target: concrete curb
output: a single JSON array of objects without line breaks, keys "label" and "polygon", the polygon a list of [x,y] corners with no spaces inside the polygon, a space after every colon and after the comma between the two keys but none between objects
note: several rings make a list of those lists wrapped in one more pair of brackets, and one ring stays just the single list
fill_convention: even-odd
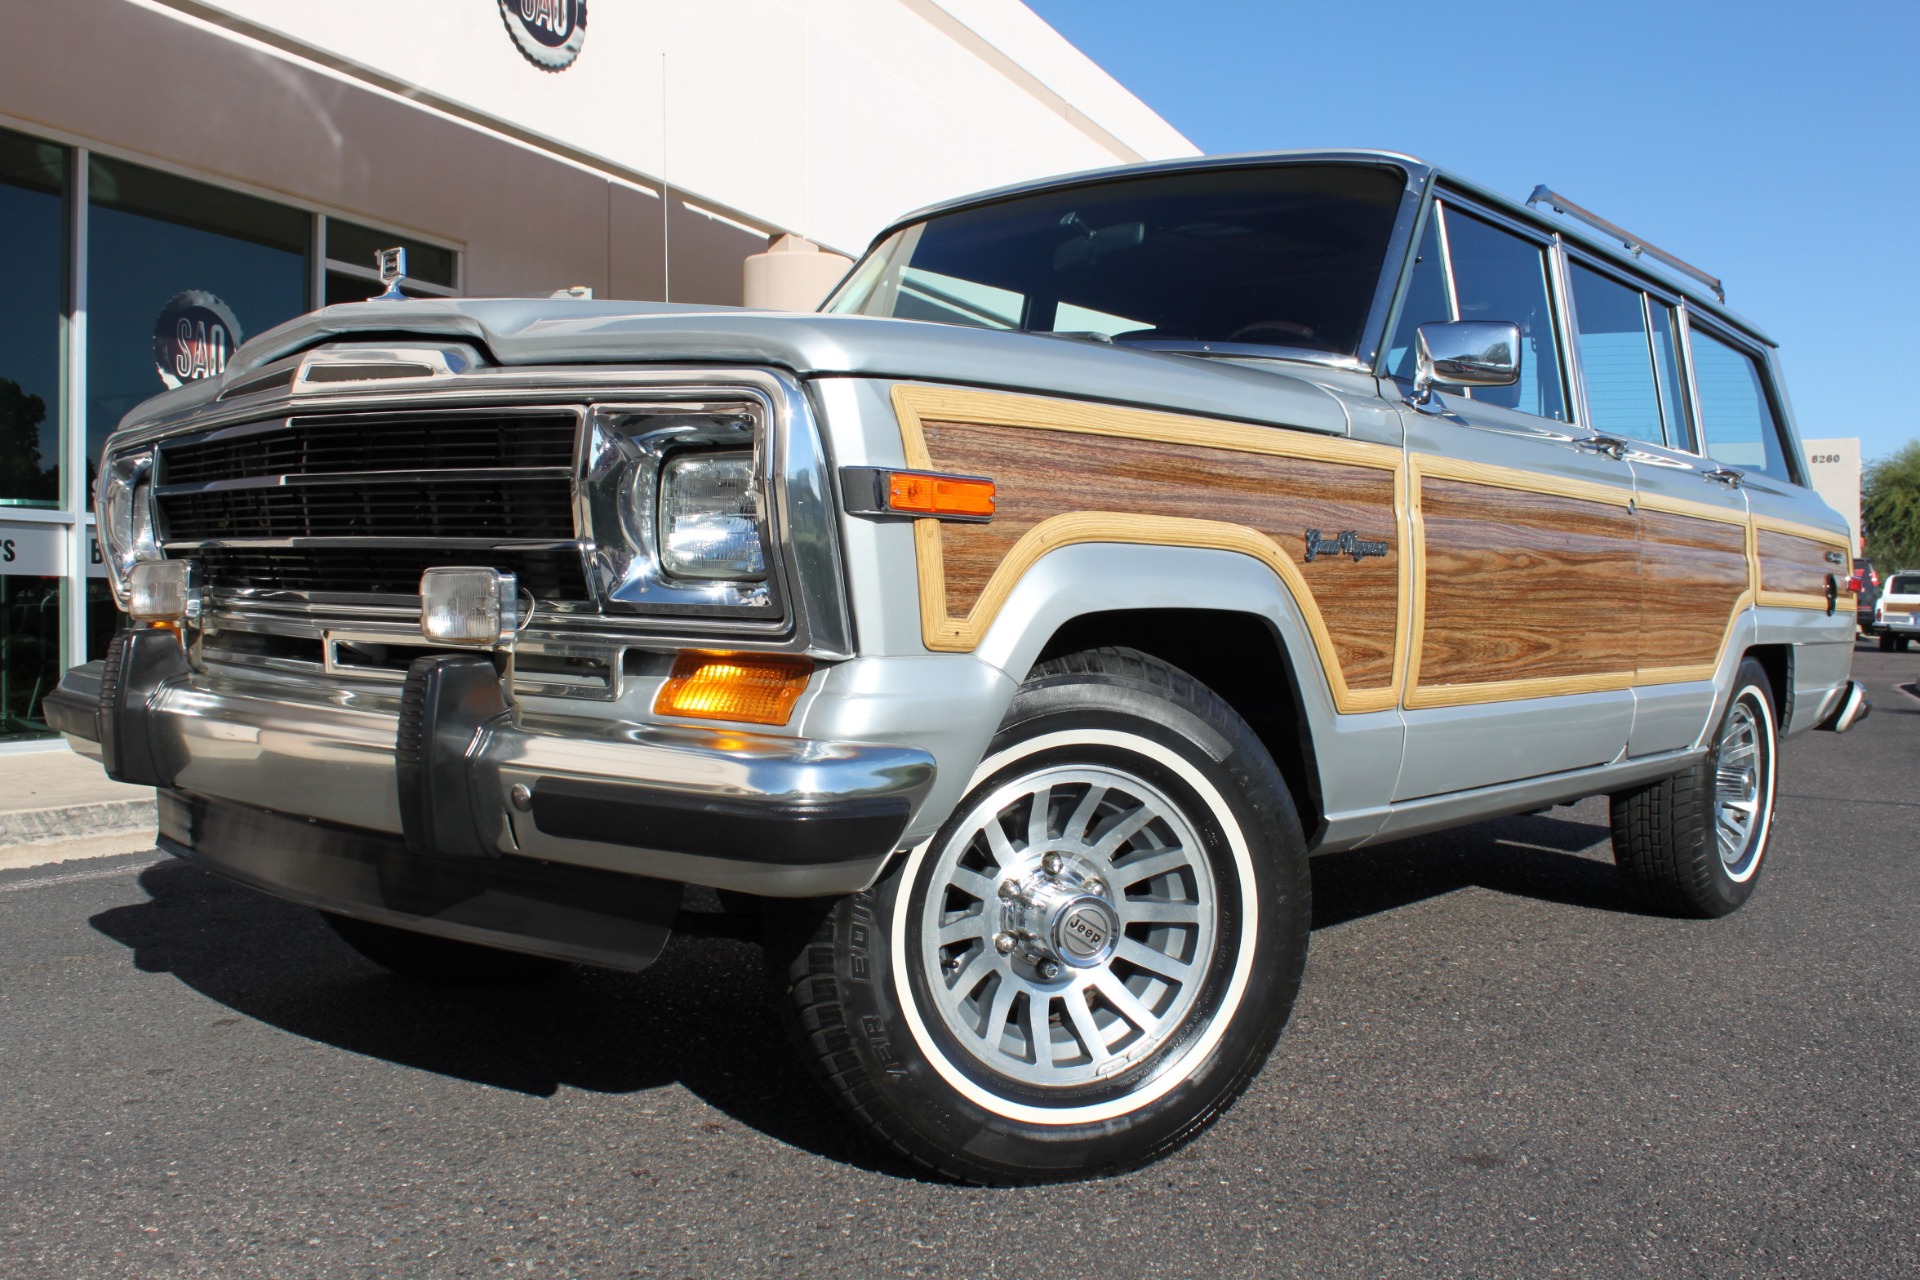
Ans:
[{"label": "concrete curb", "polygon": [[29,810],[0,811],[0,846],[50,840],[68,840],[87,836],[154,829],[157,823],[155,800],[149,797]]}]

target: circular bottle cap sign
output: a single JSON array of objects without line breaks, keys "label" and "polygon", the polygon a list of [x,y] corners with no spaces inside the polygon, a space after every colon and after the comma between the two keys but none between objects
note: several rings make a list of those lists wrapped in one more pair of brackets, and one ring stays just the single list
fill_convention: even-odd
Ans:
[{"label": "circular bottle cap sign", "polygon": [[544,70],[557,72],[568,68],[578,57],[584,42],[586,25],[585,0],[499,0],[502,18],[517,48],[534,65]]},{"label": "circular bottle cap sign", "polygon": [[177,388],[191,381],[220,376],[225,370],[227,362],[244,337],[233,310],[214,294],[201,290],[188,290],[175,295],[162,310],[156,322],[153,339],[157,373],[168,388]]}]

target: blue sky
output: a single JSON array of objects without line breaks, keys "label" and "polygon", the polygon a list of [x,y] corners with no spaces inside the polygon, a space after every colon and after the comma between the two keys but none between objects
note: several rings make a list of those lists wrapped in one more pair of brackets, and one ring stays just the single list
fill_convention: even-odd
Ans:
[{"label": "blue sky", "polygon": [[1540,182],[1725,280],[1729,304],[1778,341],[1802,437],[1859,436],[1869,460],[1920,436],[1920,1],[1912,0],[1783,0],[1566,3],[1478,0],[1459,5],[1394,0],[1300,3],[1290,0],[1027,0],[1031,8],[1208,153],[1314,146],[1372,146],[1413,153],[1519,199]]}]

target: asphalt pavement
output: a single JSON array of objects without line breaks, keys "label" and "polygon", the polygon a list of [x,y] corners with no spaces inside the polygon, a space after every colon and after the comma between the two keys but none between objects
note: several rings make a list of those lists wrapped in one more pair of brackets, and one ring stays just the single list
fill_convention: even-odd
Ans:
[{"label": "asphalt pavement", "polygon": [[1635,913],[1617,890],[1600,801],[1316,861],[1313,953],[1294,1019],[1262,1076],[1217,1127],[1168,1161],[1113,1181],[1006,1192],[927,1181],[866,1143],[816,1090],[785,1046],[752,944],[681,938],[642,976],[576,970],[545,984],[491,991],[412,988],[358,959],[308,913],[150,853],[0,872],[0,1277],[110,1277],[1088,1277],[1913,1277],[1920,1271],[1920,700],[1895,688],[1920,676],[1920,653],[1855,657],[1877,709],[1850,735],[1808,734],[1787,745],[1774,844],[1753,902],[1723,922],[1675,921]]}]

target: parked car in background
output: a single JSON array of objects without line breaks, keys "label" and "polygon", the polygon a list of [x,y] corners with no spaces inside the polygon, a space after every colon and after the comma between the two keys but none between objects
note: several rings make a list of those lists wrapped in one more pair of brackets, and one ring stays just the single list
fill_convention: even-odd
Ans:
[{"label": "parked car in background", "polygon": [[1904,570],[1890,575],[1876,602],[1873,627],[1883,651],[1905,651],[1916,637],[1920,637],[1920,571]]},{"label": "parked car in background", "polygon": [[137,408],[105,445],[97,504],[113,593],[135,623],[47,699],[48,718],[119,780],[158,787],[161,847],[239,882],[320,909],[347,942],[398,973],[473,978],[559,960],[642,970],[669,941],[687,884],[760,901],[803,1057],[856,1123],[927,1167],[974,1182],[1030,1182],[1116,1172],[1167,1154],[1228,1108],[1273,1047],[1298,990],[1312,929],[1308,857],[1597,795],[1610,797],[1616,864],[1651,910],[1720,917],[1754,893],[1769,843],[1783,738],[1859,719],[1847,524],[1808,487],[1772,342],[1722,304],[1717,281],[1585,217],[1587,230],[1395,154],[1343,152],[1200,159],[1042,181],[926,209],[887,228],[818,315],[583,300],[407,300],[335,306],[252,339],[219,375]]},{"label": "parked car in background", "polygon": [[1880,587],[1879,575],[1870,561],[1864,558],[1856,557],[1853,561],[1853,569],[1847,583],[1847,589],[1855,594],[1857,623],[1860,631],[1869,635],[1874,632],[1874,606],[1878,598]]}]

